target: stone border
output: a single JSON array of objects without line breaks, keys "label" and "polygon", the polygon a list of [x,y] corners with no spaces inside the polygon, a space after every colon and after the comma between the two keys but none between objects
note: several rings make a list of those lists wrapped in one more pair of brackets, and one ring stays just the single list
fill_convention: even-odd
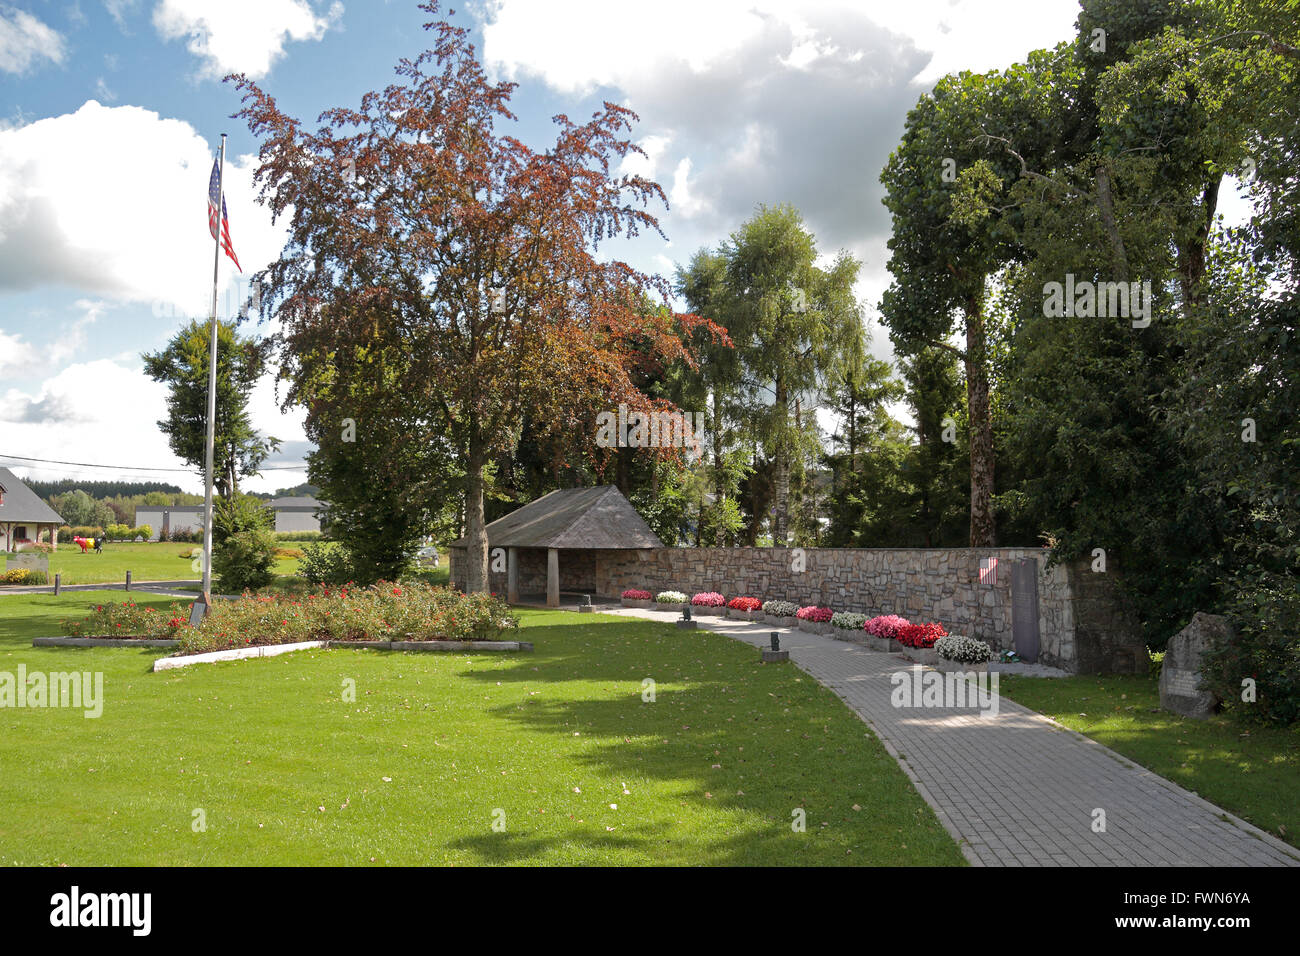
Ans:
[{"label": "stone border", "polygon": [[132,647],[173,648],[179,646],[179,641],[175,639],[119,638],[102,638],[45,637],[32,639],[32,646],[75,647],[87,648],[92,647]]},{"label": "stone border", "polygon": [[428,652],[474,650],[531,652],[535,649],[533,643],[525,641],[458,641],[436,640],[432,641],[329,641],[327,646],[346,648]]},{"label": "stone border", "polygon": [[153,672],[175,669],[201,663],[211,663],[265,657],[270,657],[301,650],[322,648],[328,646],[326,641],[312,641],[287,644],[269,645],[260,645],[184,656],[160,658],[154,662]]}]

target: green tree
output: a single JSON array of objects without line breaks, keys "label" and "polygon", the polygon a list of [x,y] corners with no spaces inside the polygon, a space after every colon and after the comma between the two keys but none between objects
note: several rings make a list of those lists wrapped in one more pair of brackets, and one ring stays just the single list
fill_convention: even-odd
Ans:
[{"label": "green tree", "polygon": [[[252,391],[265,369],[265,348],[250,338],[238,336],[235,322],[218,322],[217,375],[213,471],[214,488],[221,497],[229,499],[237,495],[239,479],[257,474],[261,464],[280,444],[278,439],[259,435],[252,427],[247,405]],[[210,344],[210,324],[194,320],[174,335],[160,352],[143,354],[145,372],[154,380],[169,386],[168,417],[157,424],[167,436],[172,452],[205,476]]]}]

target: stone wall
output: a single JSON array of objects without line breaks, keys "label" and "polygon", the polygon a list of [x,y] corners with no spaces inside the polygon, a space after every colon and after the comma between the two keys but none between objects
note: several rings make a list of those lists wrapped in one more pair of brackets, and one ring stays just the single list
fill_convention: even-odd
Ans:
[{"label": "stone wall", "polygon": [[[1115,587],[1112,573],[1093,573],[1088,563],[1047,568],[1047,555],[1040,549],[887,549],[664,548],[632,551],[560,551],[561,590],[591,591],[601,597],[615,600],[624,589],[718,591],[729,598],[742,595],[820,605],[868,614],[896,613],[915,621],[940,621],[950,632],[984,639],[997,651],[1013,649],[1011,585],[1011,562],[1030,559],[1037,567],[1039,662],[1077,673],[1144,673],[1148,663],[1138,623]],[[540,550],[541,586],[525,585],[524,571],[533,565],[520,550],[520,593],[545,590],[545,552]],[[991,556],[999,559],[995,584],[979,582],[980,560]],[[492,591],[505,592],[505,573],[493,573],[490,582]],[[457,571],[464,554],[452,552],[452,582],[461,584]]]}]

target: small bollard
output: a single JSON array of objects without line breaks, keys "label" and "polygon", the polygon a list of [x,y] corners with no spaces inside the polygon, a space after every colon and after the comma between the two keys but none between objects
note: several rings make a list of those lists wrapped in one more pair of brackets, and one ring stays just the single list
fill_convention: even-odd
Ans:
[{"label": "small bollard", "polygon": [[697,629],[697,622],[692,619],[690,607],[688,603],[682,610],[682,618],[676,622],[676,626],[680,629]]},{"label": "small bollard", "polygon": [[125,586],[125,590],[130,592],[132,581],[132,572],[129,570],[126,571]]},{"label": "small bollard", "polygon": [[61,573],[56,573],[54,581],[54,595],[59,596],[61,592]]},{"label": "small bollard", "polygon": [[770,648],[762,649],[761,654],[761,661],[765,663],[785,662],[789,662],[789,651],[780,649],[779,638],[778,632],[770,632]]},{"label": "small bollard", "polygon": [[590,613],[594,612],[594,606],[592,605],[591,596],[588,594],[582,594],[582,600],[578,608],[579,613]]}]

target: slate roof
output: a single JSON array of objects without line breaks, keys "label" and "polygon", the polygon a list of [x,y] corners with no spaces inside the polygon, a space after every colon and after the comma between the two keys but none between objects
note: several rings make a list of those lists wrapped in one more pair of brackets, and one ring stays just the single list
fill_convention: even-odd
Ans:
[{"label": "slate roof", "polygon": [[[630,549],[661,548],[663,544],[616,486],[598,486],[554,491],[487,525],[488,546],[570,549]],[[466,538],[453,542],[452,547],[466,547]]]},{"label": "slate roof", "polygon": [[3,504],[0,504],[0,522],[64,524],[64,520],[23,482],[7,468],[0,467],[0,484],[4,489]]}]

